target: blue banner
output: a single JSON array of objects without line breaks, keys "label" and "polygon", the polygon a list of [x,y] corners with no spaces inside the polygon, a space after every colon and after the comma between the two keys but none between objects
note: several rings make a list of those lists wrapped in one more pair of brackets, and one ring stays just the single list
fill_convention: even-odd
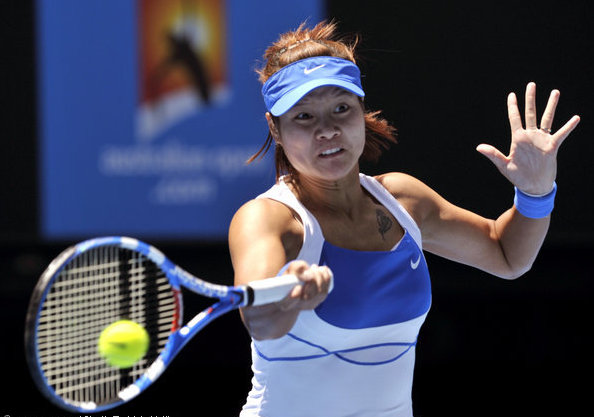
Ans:
[{"label": "blue banner", "polygon": [[41,218],[42,236],[47,239],[74,238],[110,234],[155,238],[225,239],[232,214],[245,202],[266,189],[275,178],[271,158],[247,166],[244,161],[260,148],[267,134],[259,83],[253,69],[259,66],[265,47],[278,38],[279,33],[295,28],[305,20],[314,23],[322,18],[322,0],[312,0],[288,3],[272,0],[141,0],[133,1],[111,0],[39,0],[37,4]]}]

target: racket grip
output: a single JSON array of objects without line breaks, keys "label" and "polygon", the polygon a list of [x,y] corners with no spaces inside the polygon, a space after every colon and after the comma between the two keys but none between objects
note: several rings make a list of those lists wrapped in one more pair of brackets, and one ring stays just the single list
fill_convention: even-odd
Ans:
[{"label": "racket grip", "polygon": [[[256,306],[277,302],[285,298],[294,287],[303,283],[294,275],[288,274],[276,277],[250,282],[247,286],[249,292],[252,292],[252,296],[249,297],[251,301],[247,305]],[[330,283],[329,292],[331,292],[333,288],[333,276],[331,276]]]}]

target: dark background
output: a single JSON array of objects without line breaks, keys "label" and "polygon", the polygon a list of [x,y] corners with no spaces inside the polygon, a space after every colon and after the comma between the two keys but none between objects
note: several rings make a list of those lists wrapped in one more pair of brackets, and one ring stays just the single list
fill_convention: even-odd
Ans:
[{"label": "dark background", "polygon": [[[425,2],[329,0],[328,15],[338,21],[343,32],[361,34],[360,59],[369,108],[381,109],[399,130],[399,144],[374,167],[364,167],[369,174],[395,169],[417,176],[454,203],[493,218],[512,204],[513,189],[475,148],[481,142],[490,143],[507,152],[509,139],[505,96],[515,90],[522,104],[526,82],[536,81],[538,108],[542,111],[551,88],[562,90],[554,128],[558,128],[575,113],[583,119],[559,153],[558,195],[549,236],[533,269],[518,281],[505,282],[475,270],[427,255],[433,279],[433,306],[419,339],[413,397],[417,416],[544,415],[574,415],[588,409],[592,370],[591,304],[593,291],[590,258],[594,244],[591,210],[593,177],[592,56],[594,7],[590,1],[491,1]],[[34,10],[31,0],[0,2],[0,113],[2,186],[0,192],[0,304],[6,332],[1,354],[5,386],[0,403],[0,415],[47,416],[68,414],[49,405],[36,391],[25,367],[22,338],[26,306],[33,286],[46,264],[70,242],[49,242],[39,238],[38,225]],[[236,416],[249,387],[249,340],[235,313],[212,324],[184,350],[155,386],[130,404],[102,415],[187,415]],[[153,242],[173,260],[198,275],[229,282],[232,274],[226,242],[182,241]],[[193,312],[192,297],[188,296],[188,316]]]}]

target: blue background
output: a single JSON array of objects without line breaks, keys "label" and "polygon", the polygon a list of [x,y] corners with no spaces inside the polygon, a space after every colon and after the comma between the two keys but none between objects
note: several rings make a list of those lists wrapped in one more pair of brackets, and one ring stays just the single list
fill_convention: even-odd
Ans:
[{"label": "blue background", "polygon": [[[322,6],[319,0],[300,1],[287,8],[283,2],[266,0],[252,1],[227,0],[226,8],[228,81],[231,92],[230,102],[208,107],[174,124],[149,142],[141,143],[136,137],[139,60],[136,2],[119,0],[99,1],[38,1],[38,48],[41,221],[41,234],[47,238],[75,238],[105,234],[132,235],[145,238],[225,239],[231,217],[241,204],[265,190],[275,180],[271,158],[246,167],[244,161],[259,149],[267,134],[259,82],[254,71],[265,47],[277,38],[279,33],[307,19],[317,21],[321,18]],[[106,152],[125,148],[134,154],[161,155],[171,149],[182,149],[182,154],[196,153],[204,158],[204,164],[194,169],[160,169],[122,174],[103,169]],[[174,198],[164,198],[162,193],[174,193]]]}]

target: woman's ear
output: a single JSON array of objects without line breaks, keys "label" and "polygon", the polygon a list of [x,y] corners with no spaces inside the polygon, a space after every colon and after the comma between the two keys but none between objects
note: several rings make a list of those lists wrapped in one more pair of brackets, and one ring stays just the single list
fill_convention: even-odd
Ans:
[{"label": "woman's ear", "polygon": [[280,139],[280,137],[279,132],[273,117],[270,112],[266,112],[265,116],[268,124],[269,130],[272,136],[276,143],[279,143]]}]

